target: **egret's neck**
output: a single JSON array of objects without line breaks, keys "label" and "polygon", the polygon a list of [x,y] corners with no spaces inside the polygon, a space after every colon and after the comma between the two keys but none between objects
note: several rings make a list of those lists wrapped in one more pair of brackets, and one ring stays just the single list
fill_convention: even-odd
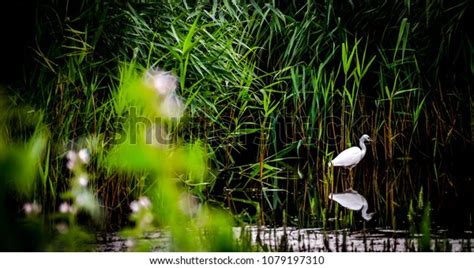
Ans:
[{"label": "egret's neck", "polygon": [[374,213],[367,213],[368,208],[367,204],[364,204],[362,208],[362,216],[365,220],[369,221],[372,218],[373,214]]},{"label": "egret's neck", "polygon": [[363,139],[360,139],[360,146],[362,153],[362,157],[365,155],[366,151],[366,146]]}]

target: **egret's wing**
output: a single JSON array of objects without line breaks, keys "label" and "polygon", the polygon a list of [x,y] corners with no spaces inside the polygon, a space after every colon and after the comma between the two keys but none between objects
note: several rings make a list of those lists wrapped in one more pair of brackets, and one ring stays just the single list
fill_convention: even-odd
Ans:
[{"label": "egret's wing", "polygon": [[361,149],[360,148],[355,146],[347,149],[342,152],[333,160],[332,159],[332,164],[335,166],[351,166],[357,164],[360,160],[361,153]]},{"label": "egret's wing", "polygon": [[332,193],[329,195],[329,199],[333,200],[340,204],[342,206],[348,209],[355,210],[360,210],[366,202],[364,197],[356,192],[354,191],[350,191],[352,192],[336,193]]}]

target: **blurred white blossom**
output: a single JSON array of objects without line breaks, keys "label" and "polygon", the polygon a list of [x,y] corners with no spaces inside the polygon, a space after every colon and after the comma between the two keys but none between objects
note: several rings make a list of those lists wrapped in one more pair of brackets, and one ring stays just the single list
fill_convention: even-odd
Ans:
[{"label": "blurred white blossom", "polygon": [[162,102],[160,107],[162,115],[169,118],[181,118],[184,112],[184,104],[181,97],[173,93],[165,97]]},{"label": "blurred white blossom", "polygon": [[136,213],[143,209],[147,209],[151,208],[151,203],[148,197],[144,196],[142,197],[141,197],[137,200],[131,202],[130,205],[132,212]]},{"label": "blurred white blossom", "polygon": [[68,213],[73,213],[74,211],[73,207],[68,203],[66,202],[64,202],[60,204],[59,209],[60,212],[65,214]]},{"label": "blurred white blossom", "polygon": [[140,205],[144,208],[148,208],[147,209],[151,207],[151,203],[149,199],[145,196],[143,197],[141,197],[138,201]]},{"label": "blurred white blossom", "polygon": [[139,201],[132,201],[130,205],[130,207],[132,211],[133,212],[135,213],[139,211],[140,210],[140,206],[138,202]]},{"label": "blurred white blossom", "polygon": [[81,160],[83,164],[88,164],[90,160],[90,155],[88,149],[84,148],[85,149],[81,149],[78,153],[78,156],[80,160]]},{"label": "blurred white blossom", "polygon": [[80,177],[79,175],[78,181],[80,186],[85,187],[86,187],[88,183],[88,179],[86,175],[81,175]]},{"label": "blurred white blossom", "polygon": [[66,155],[67,160],[68,160],[67,164],[67,168],[70,170],[74,170],[78,165],[79,164],[88,164],[90,160],[90,155],[88,149],[82,149],[78,151],[80,152],[76,152],[72,150],[69,150]]},{"label": "blurred white blossom", "polygon": [[169,72],[163,71],[158,68],[159,69],[153,69],[153,68],[147,71],[146,78],[147,83],[153,87],[154,87],[158,94],[162,96],[166,96],[174,93],[177,87],[178,80],[176,76],[173,75]]},{"label": "blurred white blossom", "polygon": [[66,156],[68,160],[67,164],[67,168],[71,170],[73,170],[75,168],[77,161],[78,157],[77,153],[71,150],[69,151],[68,151]]},{"label": "blurred white blossom", "polygon": [[23,211],[24,210],[26,215],[36,215],[40,213],[41,211],[41,205],[37,204],[35,200],[34,202],[30,203],[25,203],[23,207]]}]

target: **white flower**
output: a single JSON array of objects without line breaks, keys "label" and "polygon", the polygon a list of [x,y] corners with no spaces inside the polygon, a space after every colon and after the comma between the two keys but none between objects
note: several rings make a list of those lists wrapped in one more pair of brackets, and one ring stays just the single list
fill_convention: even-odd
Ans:
[{"label": "white flower", "polygon": [[169,72],[166,72],[159,69],[151,69],[146,73],[146,78],[147,82],[153,86],[159,95],[164,96],[174,93],[177,87],[178,79],[173,75]]},{"label": "white flower", "polygon": [[75,168],[77,161],[78,157],[77,153],[71,150],[69,151],[68,151],[66,156],[68,160],[67,164],[67,168],[70,170],[73,170]]},{"label": "white flower", "polygon": [[67,203],[68,202],[65,202],[61,203],[59,207],[59,211],[64,214],[73,212],[73,210],[72,206]]},{"label": "white flower", "polygon": [[26,203],[25,205],[24,203],[23,209],[27,215],[31,214],[33,210],[33,208],[32,203]]},{"label": "white flower", "polygon": [[138,201],[141,206],[141,207],[145,208],[149,208],[151,207],[151,203],[149,199],[147,198],[149,197],[144,196],[140,198],[139,199]]},{"label": "white flower", "polygon": [[138,201],[132,201],[130,205],[130,207],[132,211],[133,212],[135,213],[139,211],[140,210],[140,206]]},{"label": "white flower", "polygon": [[68,160],[76,161],[75,160],[77,159],[77,155],[75,151],[70,150],[70,151],[67,152],[66,156]]},{"label": "white flower", "polygon": [[24,210],[26,215],[35,215],[40,213],[41,211],[41,206],[34,201],[33,203],[25,203],[23,207],[23,211]]},{"label": "white flower", "polygon": [[130,205],[132,212],[136,213],[143,209],[147,209],[151,208],[151,203],[148,197],[144,196],[142,197],[141,197],[137,200],[131,202]]},{"label": "white flower", "polygon": [[163,73],[154,77],[154,86],[157,91],[160,95],[167,95],[172,94],[176,90],[177,84],[177,78],[173,76],[168,73]]},{"label": "white flower", "polygon": [[86,175],[81,175],[81,177],[80,175],[78,179],[79,185],[81,185],[82,187],[86,187],[88,183],[88,179]]},{"label": "white flower", "polygon": [[69,170],[70,170],[74,169],[75,163],[71,161],[68,161],[66,165]]},{"label": "white flower", "polygon": [[161,104],[160,109],[163,116],[170,118],[181,118],[184,112],[184,105],[182,99],[177,95],[173,93],[165,97]]},{"label": "white flower", "polygon": [[68,169],[72,170],[76,168],[78,163],[81,164],[88,164],[90,160],[90,155],[88,149],[81,149],[80,151],[76,153],[75,151],[71,150],[67,152],[66,157],[68,159],[67,166]]},{"label": "white flower", "polygon": [[77,154],[79,158],[82,162],[84,164],[88,164],[90,160],[90,155],[88,149],[84,148],[86,149],[82,149],[77,153],[79,154]]}]

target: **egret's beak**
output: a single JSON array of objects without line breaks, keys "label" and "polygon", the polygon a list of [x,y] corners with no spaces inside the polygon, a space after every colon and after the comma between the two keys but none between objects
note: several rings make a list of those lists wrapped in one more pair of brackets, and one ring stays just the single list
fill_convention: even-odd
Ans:
[{"label": "egret's beak", "polygon": [[368,142],[372,142],[373,140],[369,137],[367,140]]}]

